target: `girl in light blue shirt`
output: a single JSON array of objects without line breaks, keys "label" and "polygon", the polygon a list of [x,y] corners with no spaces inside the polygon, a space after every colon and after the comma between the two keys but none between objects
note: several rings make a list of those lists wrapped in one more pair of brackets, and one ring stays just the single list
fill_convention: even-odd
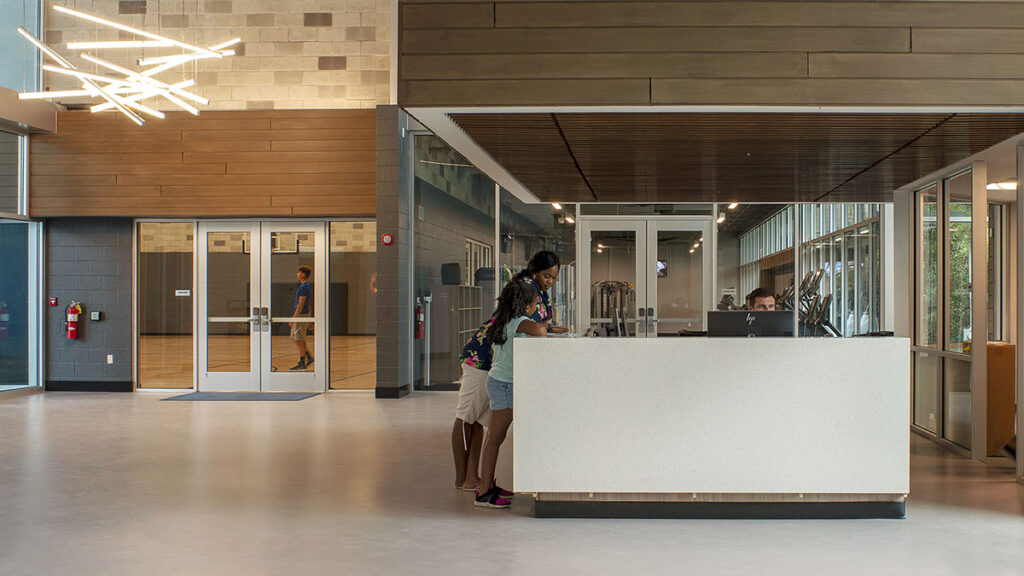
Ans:
[{"label": "girl in light blue shirt", "polygon": [[486,335],[492,346],[492,361],[486,385],[490,400],[491,415],[489,432],[482,451],[481,481],[476,493],[475,506],[495,508],[509,508],[511,493],[502,490],[495,482],[494,475],[499,449],[513,420],[512,388],[513,380],[513,340],[523,334],[534,336],[547,336],[547,325],[528,318],[536,312],[538,293],[534,285],[518,280],[513,280],[502,290],[492,324],[488,327]]}]

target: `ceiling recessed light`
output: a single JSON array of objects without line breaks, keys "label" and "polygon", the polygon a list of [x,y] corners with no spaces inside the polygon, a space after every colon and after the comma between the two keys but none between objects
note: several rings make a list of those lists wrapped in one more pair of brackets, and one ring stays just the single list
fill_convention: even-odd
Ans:
[{"label": "ceiling recessed light", "polygon": [[700,245],[699,243],[694,243],[693,245],[693,249],[697,249]]},{"label": "ceiling recessed light", "polygon": [[728,209],[731,210],[735,209],[738,205],[739,204],[735,202],[728,204]]},{"label": "ceiling recessed light", "polygon": [[598,253],[602,253],[602,249],[601,248],[597,248],[596,251]]},{"label": "ceiling recessed light", "polygon": [[725,213],[723,212],[721,212],[719,216],[716,221],[716,222],[720,224],[724,222],[725,220]]},{"label": "ceiling recessed light", "polygon": [[562,207],[559,203],[555,202],[556,203],[552,203],[552,207],[556,210],[562,210]]},{"label": "ceiling recessed light", "polygon": [[986,186],[987,190],[1016,190],[1016,182],[1010,181],[1005,181],[1007,182],[991,183]]},{"label": "ceiling recessed light", "polygon": [[574,224],[575,222],[574,218],[570,215],[567,214],[565,217],[565,221],[570,224]]}]

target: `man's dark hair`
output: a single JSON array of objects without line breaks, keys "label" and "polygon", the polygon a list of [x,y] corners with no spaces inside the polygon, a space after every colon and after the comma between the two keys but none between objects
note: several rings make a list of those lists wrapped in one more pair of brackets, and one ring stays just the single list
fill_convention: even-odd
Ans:
[{"label": "man's dark hair", "polygon": [[767,288],[759,287],[752,291],[747,297],[747,304],[751,307],[753,306],[757,298],[763,298],[770,297],[777,302],[778,299],[775,293]]},{"label": "man's dark hair", "polygon": [[304,277],[308,280],[311,276],[312,270],[311,266],[305,265],[298,266],[298,271],[303,273]]}]

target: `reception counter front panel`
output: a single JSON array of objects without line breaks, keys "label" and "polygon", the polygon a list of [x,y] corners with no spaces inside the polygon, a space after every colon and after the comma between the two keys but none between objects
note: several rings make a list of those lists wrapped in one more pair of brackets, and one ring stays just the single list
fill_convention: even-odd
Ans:
[{"label": "reception counter front panel", "polygon": [[540,500],[599,495],[612,500],[650,500],[653,494],[677,501],[684,495],[744,495],[740,500],[869,501],[901,501],[909,489],[909,341],[897,338],[815,339],[775,338],[731,339],[678,338],[664,339],[525,338],[516,340],[514,478],[515,491],[538,494]]}]

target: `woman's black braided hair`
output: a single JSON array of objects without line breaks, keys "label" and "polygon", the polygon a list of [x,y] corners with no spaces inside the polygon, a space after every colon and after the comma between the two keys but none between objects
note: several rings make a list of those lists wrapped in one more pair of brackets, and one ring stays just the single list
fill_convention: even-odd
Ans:
[{"label": "woman's black braided hair", "polygon": [[560,267],[560,260],[557,254],[548,250],[543,250],[536,253],[530,260],[526,268],[520,272],[515,276],[514,280],[520,280],[527,277],[531,277],[536,274],[552,267]]}]

